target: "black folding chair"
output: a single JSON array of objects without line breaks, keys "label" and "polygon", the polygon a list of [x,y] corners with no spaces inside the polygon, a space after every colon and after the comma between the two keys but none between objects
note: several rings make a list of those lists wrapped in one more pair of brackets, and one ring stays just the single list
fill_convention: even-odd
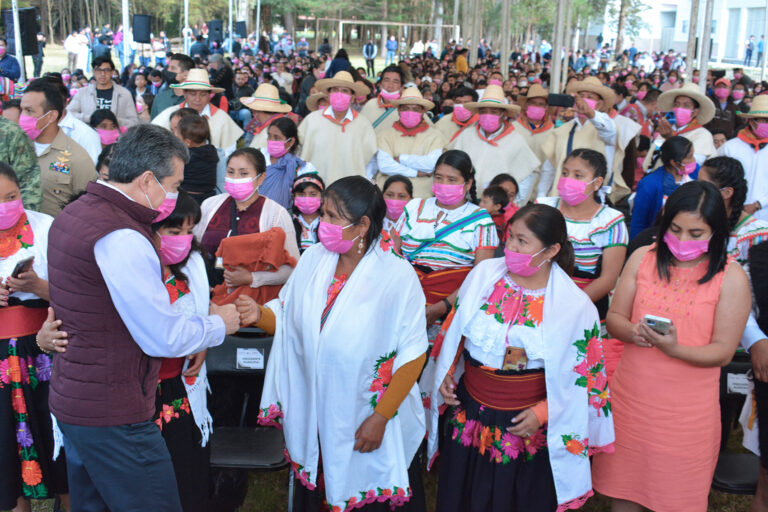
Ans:
[{"label": "black folding chair", "polygon": [[743,395],[728,392],[728,375],[745,374],[751,369],[751,364],[748,354],[744,352],[737,352],[732,362],[722,368],[720,383],[721,421],[723,430],[721,442],[721,448],[713,479],[712,487],[722,492],[745,495],[755,495],[760,465],[759,457],[752,453],[736,453],[726,451],[726,446],[731,428],[743,402]]},{"label": "black folding chair", "polygon": [[[285,468],[289,465],[284,456],[285,445],[282,430],[272,427],[250,427],[246,425],[246,413],[250,399],[260,401],[260,396],[251,397],[250,391],[245,390],[238,427],[214,426],[210,441],[210,464],[212,468],[228,470],[237,469],[252,471],[277,471]],[[264,375],[273,339],[258,329],[252,328],[243,328],[235,335],[227,337],[222,345],[208,350],[206,357],[207,372],[210,377],[221,376],[240,378],[252,378]]]}]

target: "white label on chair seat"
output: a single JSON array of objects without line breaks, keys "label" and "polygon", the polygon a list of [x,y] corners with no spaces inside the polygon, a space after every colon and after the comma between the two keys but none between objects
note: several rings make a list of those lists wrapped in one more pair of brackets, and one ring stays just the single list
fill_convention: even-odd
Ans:
[{"label": "white label on chair seat", "polygon": [[264,356],[263,349],[253,348],[237,348],[236,359],[236,369],[255,369],[259,370],[264,369]]},{"label": "white label on chair seat", "polygon": [[749,381],[746,373],[737,374],[733,374],[729,373],[727,376],[727,391],[730,393],[735,393],[740,394],[747,395],[749,391]]}]

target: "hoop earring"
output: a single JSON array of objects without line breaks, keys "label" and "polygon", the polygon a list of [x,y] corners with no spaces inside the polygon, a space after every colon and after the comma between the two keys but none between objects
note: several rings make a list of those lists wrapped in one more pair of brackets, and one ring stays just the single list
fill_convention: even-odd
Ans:
[{"label": "hoop earring", "polygon": [[357,251],[358,255],[363,253],[362,252],[364,247],[364,244],[362,238],[361,238],[358,244],[358,249]]}]

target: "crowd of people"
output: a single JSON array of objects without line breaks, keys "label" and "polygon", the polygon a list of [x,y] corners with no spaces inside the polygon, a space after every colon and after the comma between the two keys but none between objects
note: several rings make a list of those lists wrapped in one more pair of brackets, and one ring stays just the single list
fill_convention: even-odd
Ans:
[{"label": "crowd of people", "polygon": [[[92,57],[92,75],[72,66],[36,79],[2,104],[0,138],[0,509],[28,512],[31,499],[56,498],[59,511],[127,510],[208,511],[221,487],[209,465],[209,437],[240,412],[223,403],[241,391],[239,382],[206,375],[205,355],[243,327],[257,327],[273,338],[254,423],[281,428],[296,485],[293,511],[426,510],[422,466],[438,471],[437,511],[535,510],[559,512],[580,507],[596,492],[611,498],[614,511],[705,511],[720,446],[719,377],[738,349],[753,360],[756,416],[768,425],[768,322],[760,280],[768,239],[768,148],[768,83],[756,83],[742,72],[686,70],[677,55],[630,51],[604,58],[604,49],[568,55],[568,79],[561,90],[550,90],[551,44],[515,50],[507,77],[489,45],[425,44],[404,54],[393,35],[386,43],[386,67],[377,71],[373,41],[364,50],[367,68],[353,66],[345,49],[315,51],[288,36],[239,40],[231,53],[200,35],[190,51],[122,67],[107,54]],[[762,461],[754,510],[768,510],[768,432],[760,434]],[[478,50],[479,64],[468,67],[469,49]]]}]

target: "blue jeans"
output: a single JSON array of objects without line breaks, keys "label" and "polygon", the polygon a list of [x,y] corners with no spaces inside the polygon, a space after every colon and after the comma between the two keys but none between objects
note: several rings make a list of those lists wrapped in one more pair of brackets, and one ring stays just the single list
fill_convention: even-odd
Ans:
[{"label": "blue jeans", "polygon": [[88,427],[71,425],[59,422],[64,439],[71,504],[71,509],[80,512],[136,512],[154,510],[169,512],[182,512],[174,470],[167,446],[159,428],[151,420],[140,423],[107,427]]},{"label": "blue jeans", "polygon": [[139,58],[140,66],[142,66],[147,67],[151,65],[151,57],[147,57],[141,56]]},{"label": "blue jeans", "polygon": [[387,53],[385,61],[385,67],[389,64],[391,63],[395,63],[395,51],[393,50],[387,50]]},{"label": "blue jeans", "polygon": [[165,63],[166,59],[164,58],[160,58],[156,57],[155,60],[155,67],[160,66],[165,67]]}]

